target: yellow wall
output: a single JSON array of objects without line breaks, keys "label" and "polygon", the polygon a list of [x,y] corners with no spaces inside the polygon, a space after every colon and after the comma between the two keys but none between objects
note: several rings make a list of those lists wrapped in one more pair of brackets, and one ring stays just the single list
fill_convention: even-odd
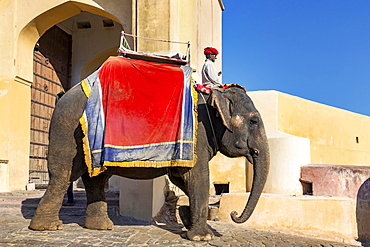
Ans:
[{"label": "yellow wall", "polygon": [[[170,40],[171,37],[170,32],[170,0],[158,0],[156,1],[144,0],[142,1],[138,1],[136,6],[137,16],[137,23],[136,34],[139,36],[157,39]],[[141,39],[137,39],[137,50],[147,52],[162,53],[165,51],[169,51],[170,48],[169,43],[161,42],[154,42],[149,40]]]},{"label": "yellow wall", "polygon": [[246,160],[244,157],[232,158],[228,158],[225,156],[218,153],[210,162],[210,183],[211,181],[210,190],[210,194],[215,194],[214,184],[229,184],[229,192],[232,193],[244,192],[248,189],[245,180],[246,175],[247,171]]},{"label": "yellow wall", "polygon": [[[254,102],[261,115],[264,122],[267,134],[278,131],[300,137],[309,138],[311,145],[311,163],[323,164],[346,165],[370,165],[370,117],[319,103],[276,91],[256,91],[252,92],[248,92],[248,94]],[[358,136],[359,144],[355,141]]]},{"label": "yellow wall", "polygon": [[[161,0],[155,1],[145,0],[133,5],[133,13],[137,13],[136,21],[138,22],[137,28],[133,27],[133,33],[139,36],[157,39],[185,42],[191,42],[191,66],[197,70],[198,76],[200,75],[200,71],[205,60],[203,49],[208,46],[216,47],[220,52],[216,66],[220,71],[222,67],[222,12],[219,1],[199,1],[195,0],[179,1]],[[141,51],[161,54],[166,52],[170,53],[179,51],[186,54],[186,45],[173,44],[149,41],[138,38],[137,49]],[[135,25],[135,19],[132,24]]]},{"label": "yellow wall", "polygon": [[[278,130],[290,134],[310,139],[311,143],[311,162],[319,164],[354,165],[370,165],[370,117],[314,102],[297,97],[282,93],[278,93]],[[358,136],[359,144],[355,141]]]},{"label": "yellow wall", "polygon": [[[299,181],[300,175],[300,167],[308,164],[351,165],[370,166],[370,117],[347,111],[276,91],[253,91],[247,93],[251,98],[261,114],[270,145],[271,168],[268,180],[265,187],[265,192],[281,194],[300,194],[302,189]],[[210,193],[214,193],[213,182],[230,183],[230,193],[250,191],[253,174],[251,165],[245,166],[244,158],[239,160],[227,158],[219,154],[211,160],[211,176]],[[295,149],[279,146],[285,143],[293,143]],[[309,141],[306,148],[301,148],[302,142],[306,143],[304,138]],[[359,143],[355,142],[357,136]]]}]

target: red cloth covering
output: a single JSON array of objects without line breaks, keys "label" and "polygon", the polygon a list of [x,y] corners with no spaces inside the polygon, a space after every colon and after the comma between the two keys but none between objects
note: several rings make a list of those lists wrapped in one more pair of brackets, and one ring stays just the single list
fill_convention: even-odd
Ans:
[{"label": "red cloth covering", "polygon": [[[118,57],[112,57],[105,62],[103,67],[99,72],[99,76],[103,94],[102,97],[103,108],[106,115],[106,124],[110,128],[106,128],[105,139],[105,144],[113,144],[117,146],[127,146],[174,141],[177,139],[180,126],[182,95],[182,88],[184,77],[180,66],[174,65],[162,64]],[[179,126],[172,126],[175,122]],[[175,86],[171,89],[169,85]]]},{"label": "red cloth covering", "polygon": [[119,57],[110,57],[98,70],[81,82],[84,91],[88,98],[84,113],[80,121],[83,130],[85,134],[84,143],[85,160],[91,176],[97,175],[105,170],[105,166],[136,167],[193,167],[195,160],[195,133],[196,125],[194,107],[194,102],[190,80],[191,68],[187,66],[173,65]]}]

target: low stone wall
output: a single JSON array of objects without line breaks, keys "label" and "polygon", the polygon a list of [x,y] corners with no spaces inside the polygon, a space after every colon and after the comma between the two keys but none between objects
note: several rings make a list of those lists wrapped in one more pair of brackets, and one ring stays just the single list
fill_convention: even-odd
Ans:
[{"label": "low stone wall", "polygon": [[367,182],[367,188],[370,188],[370,167],[366,166],[356,166],[334,165],[312,164],[312,165],[301,166],[301,176],[300,180],[307,189],[306,194],[311,194],[315,196],[334,196],[354,198],[358,198],[364,200],[370,200],[370,190],[360,189],[363,184],[365,187]]},{"label": "low stone wall", "polygon": [[[270,194],[263,194],[260,199],[254,212],[249,220],[238,226],[247,228],[276,230],[292,234],[296,233],[303,235],[331,240],[339,241],[351,244],[359,244],[358,238],[370,240],[370,222],[368,216],[368,212],[370,212],[370,201],[363,200],[359,201],[350,198],[340,197],[297,196],[280,195]],[[232,223],[229,213],[235,210],[239,213],[241,213],[249,197],[249,193],[231,194],[222,194],[218,216],[221,221]]]}]

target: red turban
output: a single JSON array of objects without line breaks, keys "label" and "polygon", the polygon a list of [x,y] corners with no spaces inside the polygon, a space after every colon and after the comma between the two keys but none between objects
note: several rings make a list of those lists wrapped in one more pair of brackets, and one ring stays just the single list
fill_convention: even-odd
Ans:
[{"label": "red turban", "polygon": [[204,52],[205,56],[207,54],[215,55],[218,55],[218,52],[216,48],[211,47],[208,47],[204,48]]}]

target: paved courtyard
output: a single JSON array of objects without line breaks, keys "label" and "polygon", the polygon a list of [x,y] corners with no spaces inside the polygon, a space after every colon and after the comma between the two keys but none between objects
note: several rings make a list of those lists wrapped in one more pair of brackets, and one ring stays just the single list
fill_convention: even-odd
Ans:
[{"label": "paved courtyard", "polygon": [[118,197],[116,193],[111,193],[107,196],[109,208],[109,214],[115,225],[114,229],[110,231],[104,231],[90,230],[83,227],[86,199],[82,190],[75,194],[76,202],[75,206],[63,206],[59,216],[64,223],[63,230],[53,231],[33,231],[28,229],[29,223],[34,213],[43,191],[36,191],[32,192],[24,192],[0,193],[0,246],[64,246],[68,247],[87,246],[187,246],[282,246],[331,246],[340,247],[352,245],[278,233],[274,233],[267,231],[260,231],[247,229],[215,221],[208,221],[215,235],[215,239],[207,242],[192,242],[181,237],[185,230],[181,224],[173,224],[169,225],[159,224],[155,225],[125,217],[119,216],[118,203]]}]

